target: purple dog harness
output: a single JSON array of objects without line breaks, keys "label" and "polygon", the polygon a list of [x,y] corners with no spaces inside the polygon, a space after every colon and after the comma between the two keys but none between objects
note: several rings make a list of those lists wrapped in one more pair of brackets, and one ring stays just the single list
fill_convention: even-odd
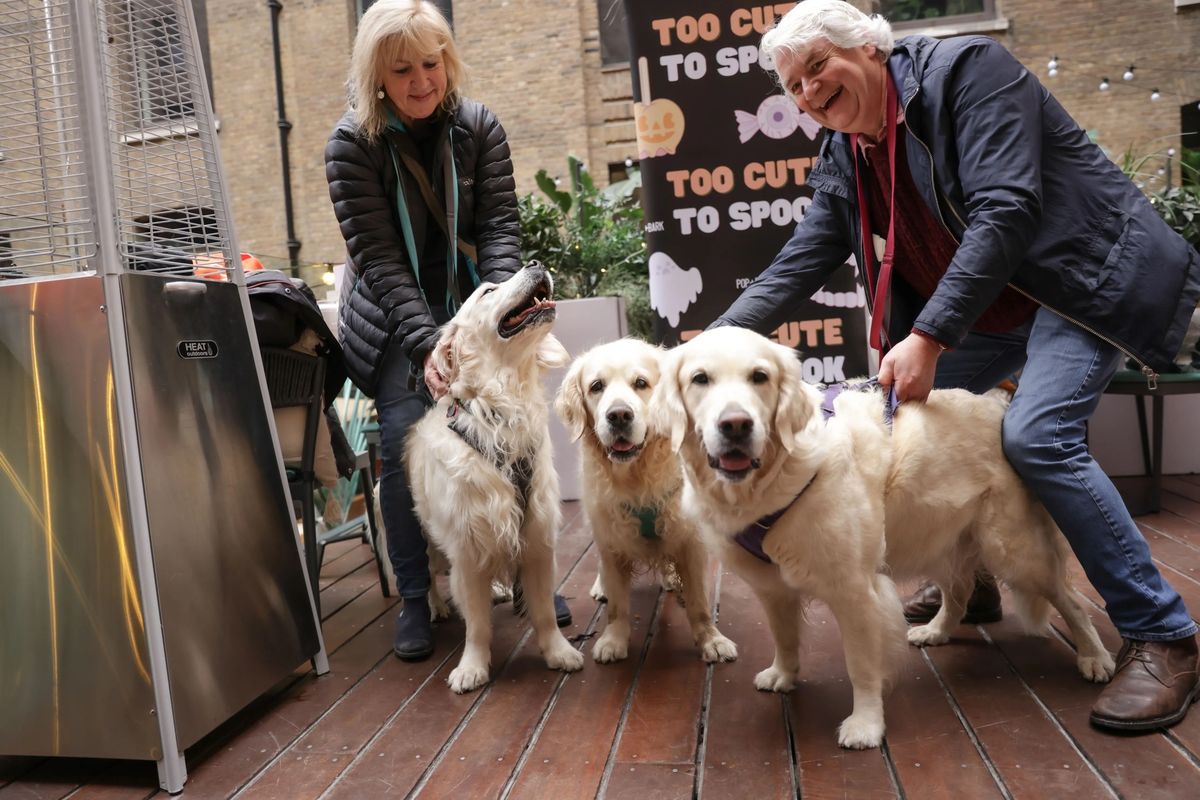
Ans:
[{"label": "purple dog harness", "polygon": [[[750,554],[763,562],[772,563],[770,558],[763,549],[763,543],[766,535],[774,524],[799,498],[812,484],[816,477],[815,473],[809,481],[786,506],[753,522],[733,536],[733,540]],[[836,398],[845,391],[869,392],[878,388],[879,384],[875,377],[864,382],[855,384],[843,382],[823,387],[823,398],[821,410],[826,421],[835,416],[833,405]],[[884,419],[889,428],[891,428],[894,414],[899,403],[892,386],[885,399]]]}]

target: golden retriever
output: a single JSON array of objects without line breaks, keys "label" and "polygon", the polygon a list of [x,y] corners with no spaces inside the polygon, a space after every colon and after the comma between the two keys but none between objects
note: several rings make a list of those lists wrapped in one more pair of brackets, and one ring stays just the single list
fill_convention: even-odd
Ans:
[{"label": "golden retriever", "polygon": [[[838,744],[852,749],[879,746],[884,733],[882,693],[905,639],[905,622],[890,574],[932,577],[943,591],[943,609],[931,623],[908,630],[907,641],[919,645],[942,644],[962,616],[978,567],[987,568],[1011,586],[1019,615],[1030,631],[1044,632],[1051,604],[1066,619],[1078,648],[1077,667],[1089,680],[1107,681],[1115,666],[1066,580],[1067,545],[1046,511],[1025,488],[1002,454],[1000,433],[1006,401],[959,390],[933,391],[926,402],[901,405],[889,431],[881,391],[843,392],[832,404],[837,415],[825,421],[820,390],[803,383],[795,352],[747,330],[718,327],[673,350],[660,386],[675,445],[681,446],[686,479],[684,503],[720,549],[727,564],[748,582],[763,604],[776,645],[775,662],[755,677],[759,690],[786,691],[793,687],[799,671],[799,624],[805,599],[825,601],[838,620],[854,699],[852,713],[839,727]],[[761,518],[772,512],[782,512],[776,520]]]},{"label": "golden retriever", "polygon": [[553,604],[555,581],[554,540],[560,521],[560,499],[548,435],[548,411],[540,376],[542,368],[566,365],[567,352],[549,332],[555,315],[551,278],[541,266],[533,263],[502,284],[481,284],[444,328],[434,354],[435,365],[448,382],[449,392],[408,432],[405,461],[417,513],[429,538],[449,558],[451,594],[467,625],[463,657],[447,679],[451,689],[462,694],[486,684],[489,675],[493,578],[506,584],[519,577],[539,647],[549,668],[573,671],[582,668],[583,657],[557,629]]},{"label": "golden retriever", "polygon": [[665,432],[651,425],[651,395],[659,380],[661,349],[634,338],[596,346],[576,359],[561,384],[555,406],[571,438],[582,439],[581,482],[582,500],[601,559],[600,571],[591,595],[597,599],[607,598],[608,623],[592,650],[596,662],[607,663],[627,658],[630,633],[630,583],[635,571],[655,569],[678,591],[696,643],[707,662],[736,660],[736,644],[721,634],[712,621],[706,586],[708,554],[694,525],[684,518],[680,506],[682,475],[679,460]]}]

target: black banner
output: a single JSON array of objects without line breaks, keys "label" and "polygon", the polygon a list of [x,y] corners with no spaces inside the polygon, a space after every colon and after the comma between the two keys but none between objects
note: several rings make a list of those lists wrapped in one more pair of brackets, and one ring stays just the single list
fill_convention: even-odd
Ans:
[{"label": "black banner", "polygon": [[[659,340],[669,345],[690,339],[714,320],[771,261],[803,217],[813,192],[804,185],[820,144],[821,128],[786,97],[764,65],[758,45],[764,32],[795,3],[752,5],[731,0],[700,2],[693,0],[626,0],[646,236],[649,258],[651,298]],[[848,265],[793,314],[771,337],[803,351],[805,379],[811,382],[831,382],[868,373],[864,297]]]}]

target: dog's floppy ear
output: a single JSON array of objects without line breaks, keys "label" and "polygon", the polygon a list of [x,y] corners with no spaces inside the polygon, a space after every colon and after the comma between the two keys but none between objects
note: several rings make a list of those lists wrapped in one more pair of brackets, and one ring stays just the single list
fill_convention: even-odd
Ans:
[{"label": "dog's floppy ear", "polygon": [[439,339],[432,353],[433,364],[438,371],[445,378],[448,385],[452,385],[457,376],[459,364],[457,345],[457,325],[453,320],[442,327]]},{"label": "dog's floppy ear", "polygon": [[678,380],[678,370],[679,362],[678,349],[662,354],[660,358],[660,379],[653,391],[650,404],[652,411],[649,417],[649,422],[654,429],[669,435],[672,449],[677,451],[682,445],[688,423],[686,410],[683,403]]},{"label": "dog's floppy ear", "polygon": [[583,434],[586,421],[586,411],[581,383],[583,358],[577,358],[571,366],[559,387],[555,400],[555,408],[563,423],[572,441],[578,440]]},{"label": "dog's floppy ear", "polygon": [[794,449],[796,434],[806,426],[814,410],[813,406],[802,385],[803,381],[798,352],[783,345],[773,344],[772,348],[780,368],[779,392],[774,421],[774,425],[783,446],[789,452]]},{"label": "dog's floppy ear", "polygon": [[553,334],[547,334],[539,344],[536,356],[539,368],[556,368],[564,366],[569,362],[570,356],[566,349]]}]

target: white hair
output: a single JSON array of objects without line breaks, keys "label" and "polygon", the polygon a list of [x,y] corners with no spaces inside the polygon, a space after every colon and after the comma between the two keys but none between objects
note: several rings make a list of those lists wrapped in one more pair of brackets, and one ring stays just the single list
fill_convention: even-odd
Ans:
[{"label": "white hair", "polygon": [[827,40],[837,48],[848,49],[870,44],[875,46],[881,58],[887,58],[893,49],[894,39],[890,23],[880,15],[868,15],[844,0],[805,0],[796,5],[771,29],[764,34],[761,44],[762,51],[777,65],[781,55],[789,59],[802,58],[817,40]]}]

